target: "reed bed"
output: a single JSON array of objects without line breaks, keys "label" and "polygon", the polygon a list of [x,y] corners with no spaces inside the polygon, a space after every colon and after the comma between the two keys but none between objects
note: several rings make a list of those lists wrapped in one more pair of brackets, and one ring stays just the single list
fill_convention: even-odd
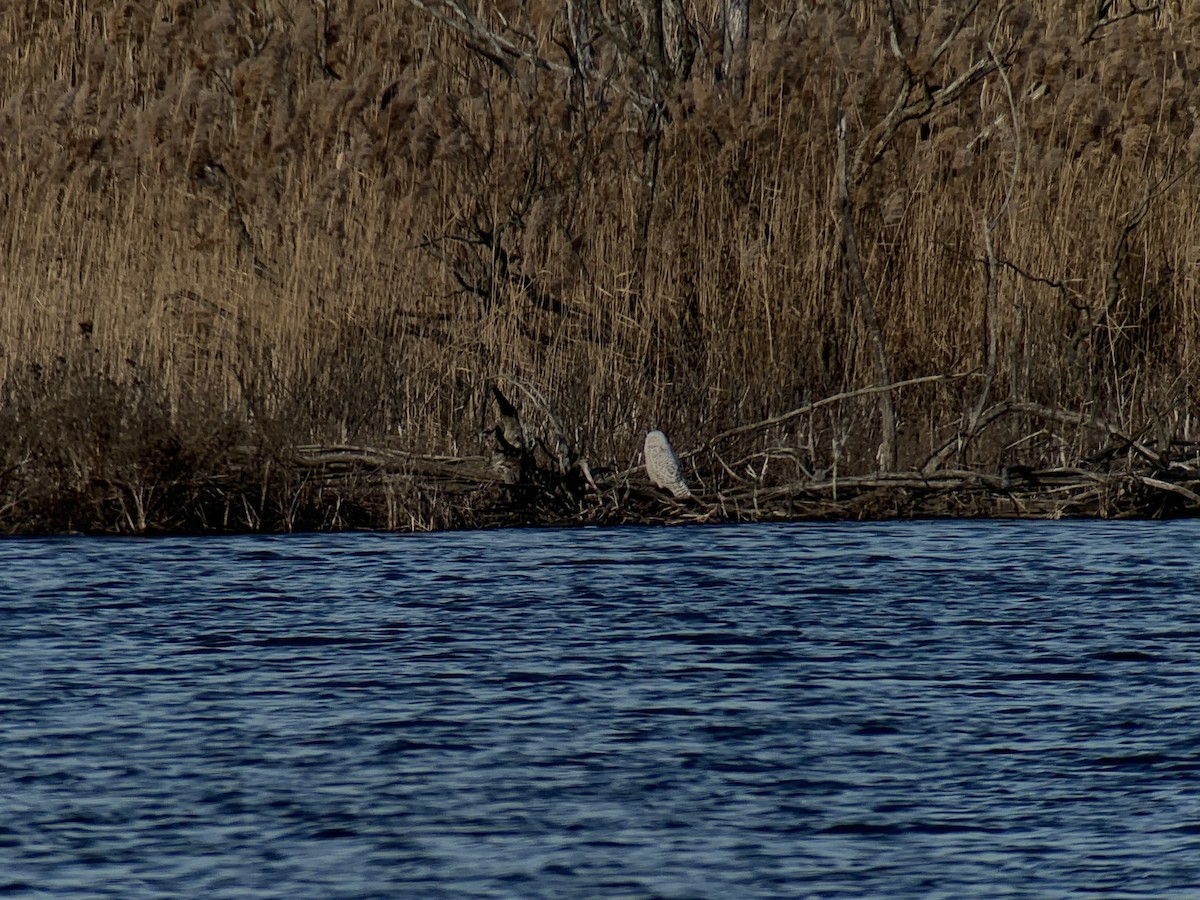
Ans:
[{"label": "reed bed", "polygon": [[[572,460],[633,480],[644,431],[662,427],[685,455],[695,485],[711,498],[842,479],[949,471],[996,479],[1008,467],[1127,470],[1153,459],[1155,479],[1195,457],[1195,391],[1200,373],[1200,86],[1200,14],[1185,4],[940,2],[755,4],[744,49],[731,49],[718,0],[588,3],[136,2],[56,5],[27,0],[0,9],[0,381],[0,527],[10,531],[456,527],[522,518],[506,492],[478,473],[475,492],[446,490],[446,481],[314,470],[298,447],[366,447],[431,458],[493,458],[491,385],[516,398],[529,431],[569,443]],[[590,12],[585,42],[570,10]]]}]

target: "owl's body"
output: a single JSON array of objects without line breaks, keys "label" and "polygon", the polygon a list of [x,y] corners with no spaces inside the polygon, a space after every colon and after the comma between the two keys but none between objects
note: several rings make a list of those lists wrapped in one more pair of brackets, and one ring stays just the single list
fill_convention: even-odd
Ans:
[{"label": "owl's body", "polygon": [[652,483],[661,488],[668,490],[677,498],[686,498],[692,495],[684,479],[681,463],[664,433],[658,429],[650,432],[645,437],[644,454],[647,473]]}]

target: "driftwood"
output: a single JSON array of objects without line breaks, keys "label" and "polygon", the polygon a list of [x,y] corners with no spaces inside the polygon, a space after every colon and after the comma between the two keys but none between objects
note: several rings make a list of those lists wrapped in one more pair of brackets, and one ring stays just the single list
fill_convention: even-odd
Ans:
[{"label": "driftwood", "polygon": [[[643,465],[625,469],[593,467],[565,437],[565,429],[537,394],[521,385],[522,393],[550,422],[547,436],[533,435],[515,405],[493,385],[499,422],[483,434],[496,445],[492,455],[440,455],[362,446],[296,447],[293,464],[307,477],[335,489],[340,485],[362,491],[404,489],[438,498],[464,514],[451,518],[465,525],[530,524],[595,524],[813,519],[867,519],[956,516],[1048,518],[1073,517],[1172,517],[1200,515],[1200,457],[1190,443],[1191,459],[1170,459],[1166,450],[1099,418],[1024,402],[1004,401],[975,416],[971,434],[957,434],[929,457],[918,470],[862,474],[812,473],[798,479],[767,482],[767,462],[789,456],[786,447],[754,454],[765,461],[756,475],[741,462],[729,465],[720,457],[717,446],[733,438],[754,435],[825,405],[879,390],[873,387],[828,398],[764,420],[723,431],[681,454],[699,475],[709,471],[711,488],[695,484],[694,496],[681,501],[649,484]],[[1013,414],[1092,431],[1112,444],[1071,466],[1039,467],[1011,464],[991,473],[967,467],[943,468],[951,451]],[[892,388],[966,375],[910,379]]]},{"label": "driftwood", "polygon": [[579,469],[565,475],[541,470],[537,482],[509,481],[493,460],[482,456],[450,457],[372,448],[342,446],[298,448],[295,463],[331,485],[350,480],[382,487],[399,483],[442,496],[451,502],[470,496],[484,504],[471,524],[599,524],[817,519],[875,519],[954,516],[1041,518],[1084,517],[1119,518],[1200,515],[1200,469],[1179,467],[1157,474],[1134,471],[1098,472],[1080,468],[1031,469],[1014,465],[997,474],[948,469],[929,474],[916,471],[835,477],[827,476],[770,485],[751,483],[709,493],[701,491],[683,503],[650,486],[641,470],[594,472],[589,481]]}]

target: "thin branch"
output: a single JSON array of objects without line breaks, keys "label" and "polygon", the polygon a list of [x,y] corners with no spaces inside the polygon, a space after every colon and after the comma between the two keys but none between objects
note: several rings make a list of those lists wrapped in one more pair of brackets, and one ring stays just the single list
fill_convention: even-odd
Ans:
[{"label": "thin branch", "polygon": [[[964,435],[962,431],[958,431],[948,439],[933,452],[920,467],[921,473],[930,474],[940,469],[942,463],[953,451],[961,446]],[[1002,402],[993,406],[986,411],[976,415],[972,433],[977,436],[986,428],[1005,414],[1011,411],[1009,402]]]},{"label": "thin branch", "polygon": [[1121,429],[1097,417],[1055,409],[1030,402],[1011,402],[1006,405],[1010,411],[1025,413],[1065,424],[1082,425],[1111,435],[1126,443],[1140,455],[1157,467],[1164,470],[1169,467],[1163,456],[1153,451],[1135,438],[1131,437]]},{"label": "thin branch", "polygon": [[[988,54],[1005,89],[1005,93],[1008,100],[1015,148],[1012,170],[1001,207],[988,225],[989,232],[994,230],[1006,213],[1015,190],[1022,161],[1023,149],[1020,130],[1017,123],[1017,107],[1011,82],[1003,65],[995,52],[993,45],[989,41]],[[990,262],[995,263],[994,255],[990,255]]]},{"label": "thin branch", "polygon": [[1114,25],[1122,21],[1141,15],[1152,15],[1160,11],[1162,5],[1158,4],[1143,7],[1139,7],[1136,2],[1130,2],[1131,9],[1127,13],[1111,18],[1107,18],[1108,13],[1112,6],[1112,0],[1101,0],[1097,5],[1096,15],[1088,29],[1080,40],[1080,45],[1086,45],[1096,38],[1101,29]]},{"label": "thin branch", "polygon": [[886,386],[890,380],[890,369],[886,344],[874,301],[863,270],[853,219],[853,206],[847,169],[846,120],[844,115],[837,125],[837,206],[844,266],[858,300],[875,359],[878,380],[884,386],[879,393],[882,437],[878,452],[879,468],[886,473],[896,466],[896,416],[890,389]]},{"label": "thin branch", "polygon": [[[906,70],[905,80],[890,111],[863,139],[856,149],[851,167],[852,181],[857,184],[865,175],[870,166],[881,158],[902,126],[908,122],[924,118],[933,112],[954,102],[969,88],[996,70],[997,66],[1005,66],[1018,47],[1014,40],[999,56],[991,48],[988,55],[980,59],[946,85],[934,90]],[[919,99],[909,101],[917,87],[922,91]]]},{"label": "thin branch", "polygon": [[483,45],[472,47],[511,73],[506,63],[507,58],[526,62],[536,67],[570,76],[574,72],[571,66],[551,60],[522,48],[513,42],[501,36],[483,23],[461,5],[453,0],[409,0],[410,4]]},{"label": "thin branch", "polygon": [[[1033,274],[1007,259],[996,258],[996,266],[1010,270],[1030,282],[1047,286],[1056,290],[1061,294],[1076,293],[1062,281]],[[974,259],[978,262],[987,263],[987,259]]]},{"label": "thin branch", "polygon": [[1011,83],[990,42],[988,53],[1004,86],[1010,109],[1012,128],[1016,149],[1012,169],[1002,202],[994,217],[984,222],[983,235],[987,263],[985,271],[984,346],[984,377],[982,389],[968,421],[968,426],[958,449],[963,452],[976,433],[980,419],[990,400],[996,373],[998,349],[999,277],[998,265],[994,244],[994,234],[1006,213],[1015,190],[1021,163],[1021,142],[1016,120],[1017,110]]},{"label": "thin branch", "polygon": [[947,51],[962,29],[967,19],[973,14],[982,0],[973,0],[963,10],[947,35],[931,57],[927,69],[932,69]]},{"label": "thin branch", "polygon": [[878,393],[882,391],[890,391],[925,383],[950,381],[975,376],[977,372],[929,375],[905,380],[885,385],[877,385],[836,394],[804,405],[784,413],[756,422],[736,427],[717,434],[695,448],[681,454],[681,458],[689,458],[714,447],[716,444],[734,437],[762,430],[779,425],[829,405],[846,400]]}]

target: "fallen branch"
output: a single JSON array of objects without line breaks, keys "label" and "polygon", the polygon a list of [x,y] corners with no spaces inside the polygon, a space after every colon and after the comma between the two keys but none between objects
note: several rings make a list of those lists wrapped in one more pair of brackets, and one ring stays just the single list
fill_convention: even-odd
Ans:
[{"label": "fallen branch", "polygon": [[1177,494],[1183,497],[1200,509],[1200,495],[1193,491],[1181,485],[1146,476],[1140,476],[1140,481],[1147,486],[1161,491],[1165,491]]},{"label": "fallen branch", "polygon": [[717,444],[733,437],[751,433],[779,425],[829,405],[846,400],[869,395],[883,391],[890,391],[925,383],[951,381],[979,375],[978,371],[954,374],[942,374],[922,376],[885,385],[875,385],[833,395],[766,419],[720,432],[698,446],[680,455],[683,458],[689,458],[712,448]]},{"label": "fallen branch", "polygon": [[[518,472],[504,468],[502,456],[454,456],[416,453],[386,448],[344,446],[295,448],[292,462],[296,476],[339,497],[377,497],[400,486],[431,502],[445,501],[467,512],[475,525],[534,524],[601,524],[818,519],[885,519],[924,516],[983,516],[1056,518],[1066,516],[1129,517],[1200,515],[1200,469],[1174,464],[1102,419],[1029,403],[1001,402],[985,411],[987,424],[1009,413],[1021,413],[1104,432],[1138,453],[1121,471],[1098,471],[1092,467],[1072,466],[1038,469],[1015,464],[995,473],[964,469],[934,469],[813,477],[802,469],[801,478],[765,485],[765,471],[748,481],[737,473],[747,459],[772,456],[769,450],[730,465],[713,449],[721,440],[758,431],[835,402],[879,390],[873,387],[831,396],[772,418],[718,433],[688,455],[694,456],[704,448],[712,448],[716,491],[676,504],[636,475],[641,465],[624,471],[593,471],[583,462],[562,474],[552,458],[533,460]],[[892,388],[979,374],[926,376],[895,383]]]},{"label": "fallen branch", "polygon": [[1094,416],[1054,409],[1030,402],[1010,401],[1007,405],[1010,411],[1021,412],[1066,424],[1087,426],[1115,437],[1129,446],[1159,469],[1168,469],[1168,464],[1161,455],[1151,450],[1139,441],[1115,426]]}]

